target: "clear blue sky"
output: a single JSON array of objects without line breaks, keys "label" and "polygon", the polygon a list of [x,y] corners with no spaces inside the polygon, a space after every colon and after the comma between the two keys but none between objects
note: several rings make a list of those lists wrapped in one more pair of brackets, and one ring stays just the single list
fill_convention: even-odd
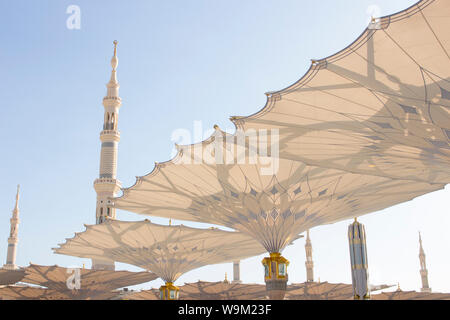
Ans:
[{"label": "clear blue sky", "polygon": [[[120,94],[123,100],[119,121],[121,140],[119,147],[118,176],[124,186],[133,185],[136,175],[143,175],[153,170],[154,162],[170,159],[173,146],[170,134],[181,127],[192,131],[194,120],[202,121],[204,131],[217,123],[221,128],[234,130],[227,117],[234,115],[248,115],[260,109],[265,102],[264,92],[284,88],[300,78],[310,65],[310,59],[325,57],[347,46],[363,31],[370,16],[367,9],[376,4],[383,16],[411,6],[416,0],[339,0],[310,1],[288,0],[120,1],[31,1],[0,1],[0,113],[0,132],[2,139],[0,163],[0,264],[5,262],[9,223],[17,183],[22,185],[18,264],[25,265],[31,261],[38,264],[79,265],[89,261],[52,254],[51,248],[95,221],[95,194],[92,183],[98,175],[100,143],[99,138],[103,117],[102,99],[106,91],[105,85],[109,78],[113,39],[118,40]],[[361,218],[367,229],[371,283],[401,283],[402,289],[418,290],[420,286],[418,251],[418,230],[422,231],[429,272],[430,284],[434,290],[450,292],[450,249],[448,204],[449,188]],[[331,282],[351,282],[346,232],[349,220],[329,226],[319,227],[311,231],[316,278]],[[300,239],[283,253],[291,262],[289,273],[291,282],[304,282],[304,240]],[[232,274],[232,264],[207,267],[187,273],[177,283],[204,280],[215,281],[223,279],[224,273]],[[241,268],[242,280],[263,283],[261,256],[244,261]],[[72,3],[81,7],[81,30],[68,30],[66,8]],[[118,219],[139,221],[145,217],[119,211]],[[161,282],[155,281],[144,287],[157,287]],[[138,269],[119,263],[118,268]]]}]

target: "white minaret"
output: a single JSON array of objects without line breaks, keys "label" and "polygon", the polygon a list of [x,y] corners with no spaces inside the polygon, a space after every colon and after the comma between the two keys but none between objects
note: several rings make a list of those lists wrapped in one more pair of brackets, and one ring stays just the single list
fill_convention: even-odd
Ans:
[{"label": "white minaret", "polygon": [[18,184],[17,188],[16,201],[14,210],[12,212],[12,217],[10,220],[10,235],[8,239],[7,260],[3,268],[13,270],[18,268],[15,263],[16,259],[17,246],[18,242],[18,228],[20,220],[19,219],[19,210],[18,206],[19,198],[20,187]]},{"label": "white minaret", "polygon": [[422,241],[420,231],[419,234],[419,239],[420,247],[419,251],[420,267],[420,273],[422,281],[422,285],[421,292],[431,292],[431,288],[429,287],[428,278],[428,272],[426,266],[426,258],[422,244]]},{"label": "white minaret", "polygon": [[[100,134],[101,146],[101,150],[99,178],[94,181],[94,187],[97,193],[96,216],[96,224],[102,223],[108,218],[115,219],[116,215],[115,210],[112,206],[110,198],[115,197],[121,189],[121,184],[117,177],[117,166],[118,144],[120,140],[120,133],[118,130],[118,117],[121,104],[121,99],[119,96],[119,85],[116,75],[116,70],[118,65],[117,50],[117,41],[114,41],[114,54],[111,60],[112,71],[110,80],[107,85],[107,93],[103,100],[103,105],[105,110],[104,117],[104,122],[103,129]],[[110,261],[101,261],[97,260],[93,262],[93,269],[99,269],[114,270],[114,262]]]},{"label": "white minaret", "polygon": [[314,264],[312,258],[312,246],[309,234],[309,230],[307,230],[307,236],[305,245],[306,259],[305,265],[306,267],[307,278],[307,282],[312,282],[314,281],[313,272],[313,268]]}]

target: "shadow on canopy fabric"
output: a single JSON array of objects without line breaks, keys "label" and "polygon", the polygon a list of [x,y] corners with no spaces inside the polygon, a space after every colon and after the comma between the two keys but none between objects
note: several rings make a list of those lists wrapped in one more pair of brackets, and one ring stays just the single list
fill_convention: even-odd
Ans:
[{"label": "shadow on canopy fabric", "polygon": [[0,268],[0,285],[6,285],[13,284],[22,280],[22,279],[25,275],[25,270],[22,269],[12,270]]},{"label": "shadow on canopy fabric", "polygon": [[[353,288],[352,284],[335,283],[321,282],[304,282],[306,283],[292,284],[288,286],[285,298],[287,300],[354,300]],[[375,287],[377,289],[371,291],[376,291],[388,288],[393,286],[387,285],[380,285]]]},{"label": "shadow on canopy fabric", "polygon": [[43,288],[27,286],[20,285],[22,286],[7,286],[0,289],[0,300],[69,300],[70,298],[65,294],[54,290]]},{"label": "shadow on canopy fabric", "polygon": [[[10,287],[7,291],[12,298],[15,294],[18,298],[36,297],[35,299],[59,299],[60,296],[66,299],[82,300],[89,299],[108,299],[118,294],[111,291],[119,288],[145,283],[156,279],[157,275],[153,273],[145,272],[115,271],[105,270],[96,270],[81,268],[66,268],[58,266],[46,266],[32,264],[24,269],[25,277],[20,281],[24,283],[41,286],[44,291],[34,290],[36,287]],[[69,289],[67,282],[75,275],[75,269],[79,270],[80,282],[80,288]]]},{"label": "shadow on canopy fabric", "polygon": [[[180,300],[261,300],[266,298],[266,286],[258,284],[245,284],[217,282],[208,282],[200,281],[195,283],[186,283],[182,286],[179,286],[180,290]],[[124,298],[128,300],[159,300],[160,293],[158,289],[151,289],[133,293]]]},{"label": "shadow on canopy fabric", "polygon": [[373,295],[371,297],[372,300],[450,300],[450,293],[441,293],[427,292],[405,291],[398,290],[393,292],[383,292],[379,294]]},{"label": "shadow on canopy fabric", "polygon": [[[222,225],[250,235],[264,246],[268,252],[279,252],[299,234],[318,225],[328,224],[380,210],[430,192],[444,188],[444,185],[418,181],[393,179],[384,177],[349,173],[345,171],[308,165],[299,161],[275,158],[270,162],[270,158],[254,157],[238,142],[239,136],[228,135],[216,128],[216,132],[208,139],[200,143],[186,146],[178,146],[178,155],[173,159],[164,163],[158,163],[150,174],[138,178],[134,186],[123,190],[123,196],[113,199],[116,208],[147,215]],[[249,138],[245,142],[249,146]]]},{"label": "shadow on canopy fabric", "polygon": [[[266,286],[259,284],[245,284],[218,282],[209,282],[199,281],[195,283],[186,283],[180,287],[180,300],[267,300],[267,295]],[[307,282],[303,283],[293,284],[288,285],[285,300],[353,300],[353,288],[351,284],[320,282]],[[150,290],[143,290],[139,292],[134,292],[126,296],[125,299],[130,300],[159,300],[159,289],[152,289]],[[379,290],[392,287],[388,285],[380,285],[375,289]]]},{"label": "shadow on canopy fabric", "polygon": [[231,232],[220,230],[216,228],[204,229],[191,228],[182,225],[174,226],[166,226],[154,224],[149,221],[129,222],[114,220],[108,220],[101,225],[86,225],[86,231],[77,233],[58,248],[53,249],[55,253],[94,259],[107,258],[112,260],[137,266],[153,272],[167,282],[175,282],[183,273],[206,265],[231,262],[262,254],[266,251],[259,243],[248,236],[239,232]]},{"label": "shadow on canopy fabric", "polygon": [[405,179],[445,184],[450,182],[450,32],[450,2],[446,0],[422,0],[409,8],[396,14],[373,20],[359,38],[343,50],[324,59],[313,61],[311,67],[300,80],[283,90],[267,93],[267,104],[258,112],[248,117],[231,117],[238,130],[263,129],[279,129],[280,145],[280,157],[299,161],[309,165],[344,170],[350,172],[399,179]]}]

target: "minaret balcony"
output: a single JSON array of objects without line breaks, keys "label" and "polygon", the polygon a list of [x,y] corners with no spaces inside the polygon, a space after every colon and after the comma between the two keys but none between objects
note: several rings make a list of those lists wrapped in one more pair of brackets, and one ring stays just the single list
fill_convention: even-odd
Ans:
[{"label": "minaret balcony", "polygon": [[120,107],[122,103],[122,99],[119,97],[111,96],[107,96],[103,98],[103,105],[106,107]]},{"label": "minaret balcony", "polygon": [[113,178],[109,178],[103,177],[105,178],[99,178],[94,181],[94,187],[97,193],[105,192],[109,192],[116,193],[120,191],[121,187],[121,182],[118,180]]},{"label": "minaret balcony", "polygon": [[100,132],[100,137],[101,141],[107,140],[118,141],[120,140],[120,132],[115,130],[104,130]]},{"label": "minaret balcony", "polygon": [[18,239],[16,235],[15,237],[9,237],[8,240],[8,244],[16,244],[18,243]]},{"label": "minaret balcony", "polygon": [[109,99],[122,101],[123,100],[119,97],[110,96],[106,96],[102,99],[104,100],[108,100]]}]

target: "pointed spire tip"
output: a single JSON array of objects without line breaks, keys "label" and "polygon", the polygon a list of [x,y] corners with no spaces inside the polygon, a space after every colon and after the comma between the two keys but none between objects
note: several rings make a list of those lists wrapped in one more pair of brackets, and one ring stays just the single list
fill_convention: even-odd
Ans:
[{"label": "pointed spire tip", "polygon": [[[117,51],[117,47],[118,41],[116,40],[113,41],[114,47],[114,54],[111,60],[111,64],[113,71],[115,71],[118,65]],[[113,74],[111,80],[113,82],[117,82]],[[113,73],[114,75],[114,72]]]}]

